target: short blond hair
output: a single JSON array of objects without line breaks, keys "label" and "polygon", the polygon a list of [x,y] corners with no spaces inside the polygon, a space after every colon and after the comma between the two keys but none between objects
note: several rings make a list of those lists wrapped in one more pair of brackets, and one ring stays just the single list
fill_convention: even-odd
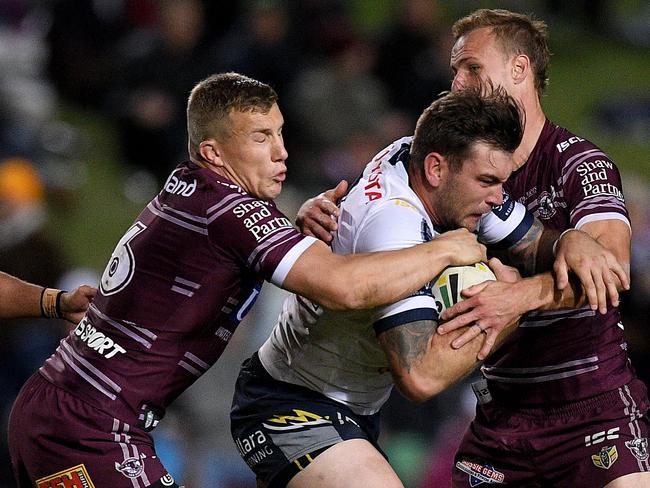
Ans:
[{"label": "short blond hair", "polygon": [[456,40],[462,36],[479,28],[490,27],[496,39],[500,42],[505,53],[511,55],[526,54],[530,60],[535,77],[535,86],[540,98],[548,84],[547,70],[550,58],[550,53],[547,40],[547,24],[539,20],[533,20],[531,16],[500,9],[479,9],[455,22],[452,27],[452,34]]},{"label": "short blond hair", "polygon": [[236,72],[227,72],[213,75],[199,82],[192,90],[188,99],[187,112],[188,149],[191,157],[199,154],[199,146],[202,141],[213,137],[219,139],[224,137],[228,128],[226,122],[231,111],[268,113],[277,100],[277,93],[268,85]]}]

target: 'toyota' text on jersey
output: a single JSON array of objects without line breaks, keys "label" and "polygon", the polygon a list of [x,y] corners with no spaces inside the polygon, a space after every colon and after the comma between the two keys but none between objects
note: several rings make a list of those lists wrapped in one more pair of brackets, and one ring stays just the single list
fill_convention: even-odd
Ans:
[{"label": "'toyota' text on jersey", "polygon": [[294,262],[314,240],[301,235],[272,202],[255,199],[231,182],[211,171],[188,162],[180,165],[171,174],[162,190],[145,208],[117,245],[101,278],[100,291],[85,317],[39,370],[46,379],[134,426],[152,408],[162,411],[183,391],[217,361],[239,323],[254,303],[265,279],[280,286]]}]

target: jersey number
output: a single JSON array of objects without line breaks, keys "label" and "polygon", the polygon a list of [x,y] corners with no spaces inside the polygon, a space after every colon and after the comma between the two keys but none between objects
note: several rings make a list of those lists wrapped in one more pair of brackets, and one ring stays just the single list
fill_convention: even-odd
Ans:
[{"label": "jersey number", "polygon": [[129,244],[134,238],[145,230],[146,226],[142,223],[138,221],[128,230],[118,243],[101,278],[100,286],[101,292],[105,295],[111,295],[119,292],[128,285],[133,276],[135,268],[135,258]]}]

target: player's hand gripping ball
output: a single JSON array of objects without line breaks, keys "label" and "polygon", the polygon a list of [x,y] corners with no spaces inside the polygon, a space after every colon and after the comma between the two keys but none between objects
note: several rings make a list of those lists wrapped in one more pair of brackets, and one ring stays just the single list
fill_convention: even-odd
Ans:
[{"label": "player's hand gripping ball", "polygon": [[452,306],[462,300],[461,291],[473,285],[481,283],[488,280],[496,280],[496,277],[488,265],[483,262],[478,262],[473,265],[467,266],[447,267],[435,280],[432,287],[432,292],[439,314]]}]

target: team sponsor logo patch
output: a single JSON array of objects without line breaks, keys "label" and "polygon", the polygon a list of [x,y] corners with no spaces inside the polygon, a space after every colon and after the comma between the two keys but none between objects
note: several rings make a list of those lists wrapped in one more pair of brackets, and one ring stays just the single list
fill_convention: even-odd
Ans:
[{"label": "team sponsor logo patch", "polygon": [[598,453],[591,456],[593,464],[597,467],[604,469],[608,469],[615,463],[618,458],[618,454],[616,446],[604,446]]},{"label": "team sponsor logo patch", "polygon": [[456,468],[468,474],[468,478],[470,487],[474,487],[483,483],[494,484],[500,484],[504,483],[505,477],[503,473],[496,470],[492,465],[487,463],[483,464],[478,463],[467,460],[456,461]]},{"label": "team sponsor logo patch", "polygon": [[175,481],[171,474],[167,473],[167,474],[163,476],[160,480],[161,484],[164,486],[172,486],[175,482]]},{"label": "team sponsor logo patch", "polygon": [[131,457],[126,459],[121,463],[115,462],[115,469],[121,473],[125,476],[129,478],[135,478],[141,475],[144,470],[144,463],[142,459],[137,457]]},{"label": "team sponsor logo patch", "polygon": [[235,216],[239,219],[243,219],[244,226],[254,237],[258,243],[279,231],[286,229],[293,228],[293,224],[286,217],[280,216],[271,218],[273,214],[269,209],[271,203],[258,200],[249,201],[247,200],[234,207],[232,211]]},{"label": "team sponsor logo patch", "polygon": [[66,469],[40,479],[36,480],[36,488],[96,488],[89,476],[84,464],[79,464],[79,465]]},{"label": "team sponsor logo patch", "polygon": [[648,449],[648,438],[634,438],[633,440],[625,442],[626,447],[630,450],[633,455],[640,461],[646,461],[650,456]]},{"label": "team sponsor logo patch", "polygon": [[271,430],[293,430],[308,426],[311,427],[323,424],[331,424],[332,421],[317,414],[298,409],[293,409],[294,415],[276,415],[266,420],[263,424],[264,427]]},{"label": "team sponsor logo patch", "polygon": [[167,192],[185,197],[188,197],[192,195],[196,189],[197,185],[196,179],[193,179],[191,183],[178,178],[172,173],[168,179],[165,184],[164,190]]}]

